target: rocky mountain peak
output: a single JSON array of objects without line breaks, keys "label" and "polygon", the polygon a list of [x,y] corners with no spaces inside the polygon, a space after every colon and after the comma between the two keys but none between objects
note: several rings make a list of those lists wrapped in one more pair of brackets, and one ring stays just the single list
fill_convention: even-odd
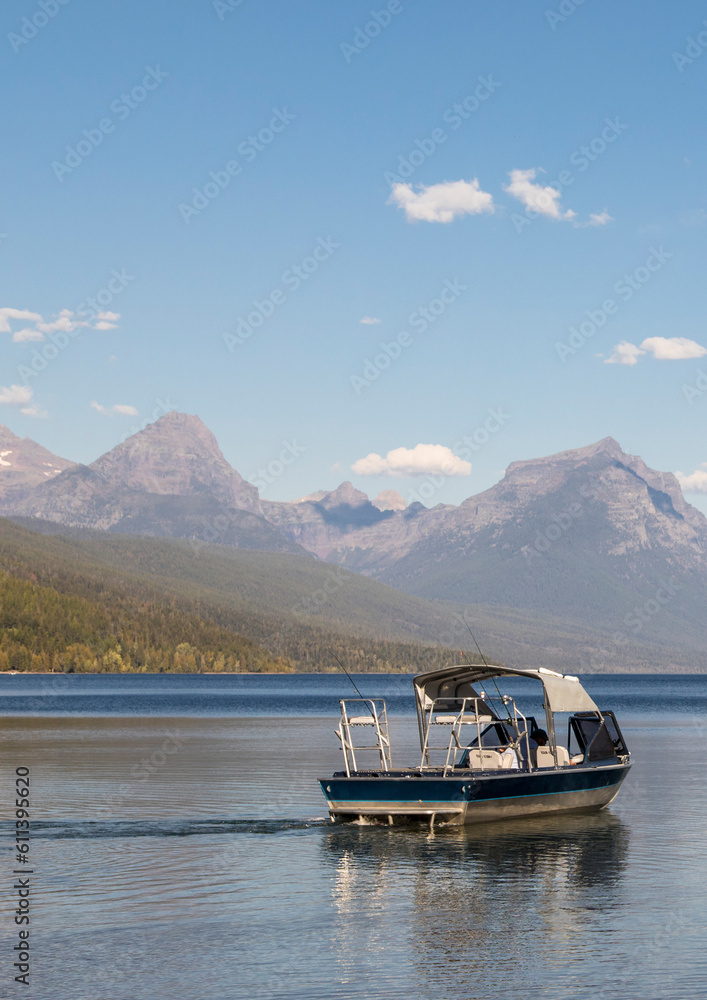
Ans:
[{"label": "rocky mountain peak", "polygon": [[29,438],[20,438],[5,426],[0,425],[0,497],[15,496],[53,478],[74,464],[66,459],[60,458]]},{"label": "rocky mountain peak", "polygon": [[321,506],[327,509],[343,506],[354,507],[359,507],[370,502],[368,496],[363,492],[355,488],[351,482],[345,480],[337,489],[326,494],[322,499],[318,501]]},{"label": "rocky mountain peak", "polygon": [[583,449],[575,450],[578,452],[586,451],[588,455],[593,454],[606,453],[616,458],[620,454],[624,454],[620,445],[612,436],[607,436],[594,444],[587,446]]},{"label": "rocky mountain peak", "polygon": [[179,455],[196,451],[203,457],[212,457],[224,459],[215,437],[198,416],[175,411],[171,411],[125,440],[110,453],[116,453],[120,448],[124,453],[150,450],[160,446],[163,441],[179,449]]},{"label": "rocky mountain peak", "polygon": [[624,460],[631,457],[625,454],[616,440],[611,437],[606,437],[600,441],[588,446],[576,449],[572,449],[544,457],[517,461],[510,464],[506,471],[506,477],[522,481],[528,479],[535,480],[541,478],[544,472],[552,468],[575,468],[592,460],[599,457],[617,460]]},{"label": "rocky mountain peak", "polygon": [[584,491],[600,497],[605,504],[613,508],[616,518],[626,517],[629,510],[636,516],[635,500],[646,501],[648,510],[655,509],[667,514],[671,511],[700,531],[704,530],[705,524],[703,515],[686,501],[676,477],[671,473],[657,471],[651,468],[639,457],[626,453],[614,438],[608,437],[591,445],[532,460],[515,462],[508,467],[506,475],[496,489],[509,495],[511,490],[519,501],[525,496],[534,497],[551,494],[564,487],[570,480],[583,475],[586,480]]},{"label": "rocky mountain peak", "polygon": [[174,412],[170,412],[138,432],[92,463],[90,468],[109,482],[131,490],[164,495],[188,495],[209,493],[222,502],[247,510],[259,511],[258,490],[239,475],[225,459],[215,438],[198,416]]}]

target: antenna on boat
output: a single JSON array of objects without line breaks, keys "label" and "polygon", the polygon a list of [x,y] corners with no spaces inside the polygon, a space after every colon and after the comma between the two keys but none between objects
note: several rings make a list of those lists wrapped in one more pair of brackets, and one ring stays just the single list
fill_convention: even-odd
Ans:
[{"label": "antenna on boat", "polygon": [[461,616],[467,629],[481,657],[484,666],[488,669],[489,666],[479,645],[464,615]]},{"label": "antenna on boat", "polygon": [[354,680],[343,664],[332,650],[328,648],[328,651],[338,664],[351,683],[358,696],[366,705],[369,712],[375,720],[375,715],[372,710],[366,699],[364,699]]},{"label": "antenna on boat", "polygon": [[[489,670],[489,666],[479,645],[464,615],[462,613],[462,618],[476,647],[484,665]],[[498,695],[506,711],[510,723],[512,721],[510,712],[505,701],[504,701],[495,679],[495,677],[491,677]]]}]

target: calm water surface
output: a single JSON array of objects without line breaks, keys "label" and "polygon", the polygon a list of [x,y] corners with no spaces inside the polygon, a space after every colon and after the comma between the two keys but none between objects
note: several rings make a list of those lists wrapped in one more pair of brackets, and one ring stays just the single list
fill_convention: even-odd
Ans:
[{"label": "calm water surface", "polygon": [[[692,1000],[707,995],[707,796],[704,763],[707,678],[599,677],[585,679],[586,687],[602,707],[615,708],[636,763],[615,804],[596,815],[507,823],[456,831],[330,825],[316,780],[342,765],[334,733],[339,699],[350,695],[345,678],[331,677],[0,677],[3,883],[9,893],[14,864],[9,822],[15,766],[28,765],[32,773],[32,981],[29,989],[14,983],[10,969],[16,936],[7,903],[0,919],[0,997],[48,1000],[249,1000],[253,998],[390,998],[394,993],[410,1000],[510,1000],[579,998],[637,1000]],[[365,694],[385,696],[393,712],[394,763],[414,762],[417,736],[409,678],[357,676]]]}]

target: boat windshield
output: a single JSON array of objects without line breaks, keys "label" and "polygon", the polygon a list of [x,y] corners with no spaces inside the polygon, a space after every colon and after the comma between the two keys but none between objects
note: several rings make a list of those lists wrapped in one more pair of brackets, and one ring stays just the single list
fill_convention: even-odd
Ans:
[{"label": "boat windshield", "polygon": [[627,753],[627,749],[615,718],[612,712],[605,712],[602,719],[598,719],[595,715],[585,714],[573,715],[569,721],[569,735],[575,737],[579,750],[591,761],[603,760]]}]

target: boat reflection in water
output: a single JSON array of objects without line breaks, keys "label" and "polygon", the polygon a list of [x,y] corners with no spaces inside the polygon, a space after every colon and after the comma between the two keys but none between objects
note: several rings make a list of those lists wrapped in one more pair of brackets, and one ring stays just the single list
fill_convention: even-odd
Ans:
[{"label": "boat reflection in water", "polygon": [[[589,935],[608,933],[625,917],[624,883],[629,847],[629,828],[609,812],[588,815],[552,816],[467,827],[451,827],[430,834],[419,828],[362,827],[352,824],[331,826],[322,846],[326,864],[333,867],[334,941],[341,980],[360,966],[361,952],[368,954],[373,968],[390,947],[407,951],[414,982],[434,996],[444,978],[450,996],[478,997],[494,995],[500,983],[542,982],[544,973],[564,979],[578,969],[573,963],[592,963],[596,958],[586,946]],[[409,946],[399,937],[408,935]]]},{"label": "boat reflection in water", "polygon": [[[459,665],[415,676],[414,682],[421,752],[420,766],[393,767],[386,707],[382,699],[353,699],[340,701],[341,717],[338,730],[346,769],[320,781],[332,820],[383,821],[390,825],[411,820],[426,820],[431,824],[458,825],[553,813],[602,809],[614,799],[631,766],[630,754],[612,711],[600,710],[576,678],[546,669],[516,669],[483,663]],[[499,690],[498,680],[534,681],[542,692],[543,729],[532,714],[523,714],[514,697]],[[372,752],[377,756],[378,767],[361,767],[358,760]],[[489,680],[496,693],[487,693]]]}]

